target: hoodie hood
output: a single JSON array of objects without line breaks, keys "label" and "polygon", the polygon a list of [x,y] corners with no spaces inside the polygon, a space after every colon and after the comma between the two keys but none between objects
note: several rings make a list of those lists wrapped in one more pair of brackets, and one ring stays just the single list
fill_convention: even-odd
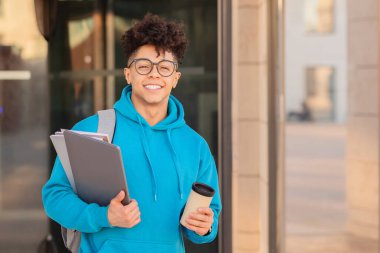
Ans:
[{"label": "hoodie hood", "polygon": [[186,124],[184,117],[184,112],[182,104],[172,95],[170,95],[168,105],[168,113],[166,118],[160,122],[153,126],[150,126],[147,122],[136,110],[131,100],[132,89],[132,85],[127,85],[123,90],[120,99],[115,103],[114,108],[124,116],[137,123],[141,123],[144,127],[149,127],[154,130],[167,130],[177,128],[182,126]]},{"label": "hoodie hood", "polygon": [[130,84],[124,88],[120,99],[115,103],[114,108],[124,116],[140,125],[140,136],[142,141],[143,147],[147,161],[148,161],[151,172],[153,189],[153,196],[155,201],[157,201],[158,195],[157,189],[156,170],[153,166],[148,143],[147,135],[144,128],[149,128],[154,131],[166,131],[166,135],[169,143],[170,144],[171,154],[176,170],[178,181],[178,190],[180,198],[183,199],[183,185],[182,178],[183,170],[178,158],[175,146],[173,145],[172,138],[172,130],[185,125],[183,106],[174,96],[170,95],[168,103],[167,117],[160,122],[153,126],[150,126],[146,120],[137,112],[131,100],[132,86]]}]

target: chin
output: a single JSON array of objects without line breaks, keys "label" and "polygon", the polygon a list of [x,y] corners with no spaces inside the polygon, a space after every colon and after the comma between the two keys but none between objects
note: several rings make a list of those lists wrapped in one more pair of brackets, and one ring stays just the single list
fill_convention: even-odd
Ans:
[{"label": "chin", "polygon": [[164,102],[164,99],[146,99],[144,100],[146,104],[152,105],[156,105],[160,104]]},{"label": "chin", "polygon": [[145,102],[149,104],[160,104],[166,102],[164,101],[168,101],[169,96],[167,97],[159,97],[161,98],[155,97],[148,97],[144,99]]}]

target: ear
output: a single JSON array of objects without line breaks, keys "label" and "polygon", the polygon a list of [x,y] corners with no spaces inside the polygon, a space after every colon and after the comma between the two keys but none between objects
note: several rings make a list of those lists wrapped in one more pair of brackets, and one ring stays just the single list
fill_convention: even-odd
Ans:
[{"label": "ear", "polygon": [[124,68],[124,76],[128,84],[131,84],[131,73],[129,68]]},{"label": "ear", "polygon": [[173,78],[175,78],[173,86],[173,88],[177,88],[176,87],[181,76],[181,72],[176,71],[178,72],[175,73],[175,77]]}]

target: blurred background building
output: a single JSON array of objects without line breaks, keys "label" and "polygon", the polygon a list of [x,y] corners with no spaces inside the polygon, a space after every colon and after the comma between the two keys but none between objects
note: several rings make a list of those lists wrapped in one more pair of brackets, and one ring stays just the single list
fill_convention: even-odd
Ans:
[{"label": "blurred background building", "polygon": [[345,0],[314,0],[287,0],[285,2],[286,10],[285,34],[286,56],[285,62],[286,70],[285,78],[286,86],[287,103],[286,108],[288,117],[291,121],[295,116],[295,113],[308,109],[310,113],[310,117],[317,121],[326,121],[343,123],[346,121],[347,107],[347,5]]},{"label": "blurred background building", "polygon": [[349,253],[374,253],[379,251],[379,62],[379,3],[375,0],[358,1],[350,0],[190,0],[183,1],[122,0],[0,0],[0,253],[35,252],[49,233],[59,252],[64,252],[58,225],[46,217],[41,202],[41,188],[50,175],[55,153],[49,139],[50,134],[61,128],[70,128],[76,122],[104,108],[111,108],[125,85],[122,70],[125,64],[120,45],[120,36],[148,11],[169,18],[183,21],[190,41],[190,46],[180,71],[184,74],[174,94],[184,105],[187,123],[207,140],[218,164],[223,204],[220,232],[214,243],[206,245],[196,245],[186,242],[187,252],[234,253],[308,253],[320,252]]}]

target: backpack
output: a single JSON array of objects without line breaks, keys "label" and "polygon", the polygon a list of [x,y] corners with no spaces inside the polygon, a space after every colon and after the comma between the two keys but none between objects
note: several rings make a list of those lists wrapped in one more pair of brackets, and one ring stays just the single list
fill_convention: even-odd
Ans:
[{"label": "backpack", "polygon": [[[114,132],[116,121],[115,109],[108,109],[108,110],[104,110],[98,111],[98,117],[99,119],[98,124],[98,128],[97,132],[99,133],[103,133],[108,134],[109,137],[111,142],[112,143]],[[61,232],[64,243],[64,244],[68,250],[69,249],[72,253],[78,253],[81,240],[81,232],[76,230],[70,229],[65,228],[61,226]]]}]

